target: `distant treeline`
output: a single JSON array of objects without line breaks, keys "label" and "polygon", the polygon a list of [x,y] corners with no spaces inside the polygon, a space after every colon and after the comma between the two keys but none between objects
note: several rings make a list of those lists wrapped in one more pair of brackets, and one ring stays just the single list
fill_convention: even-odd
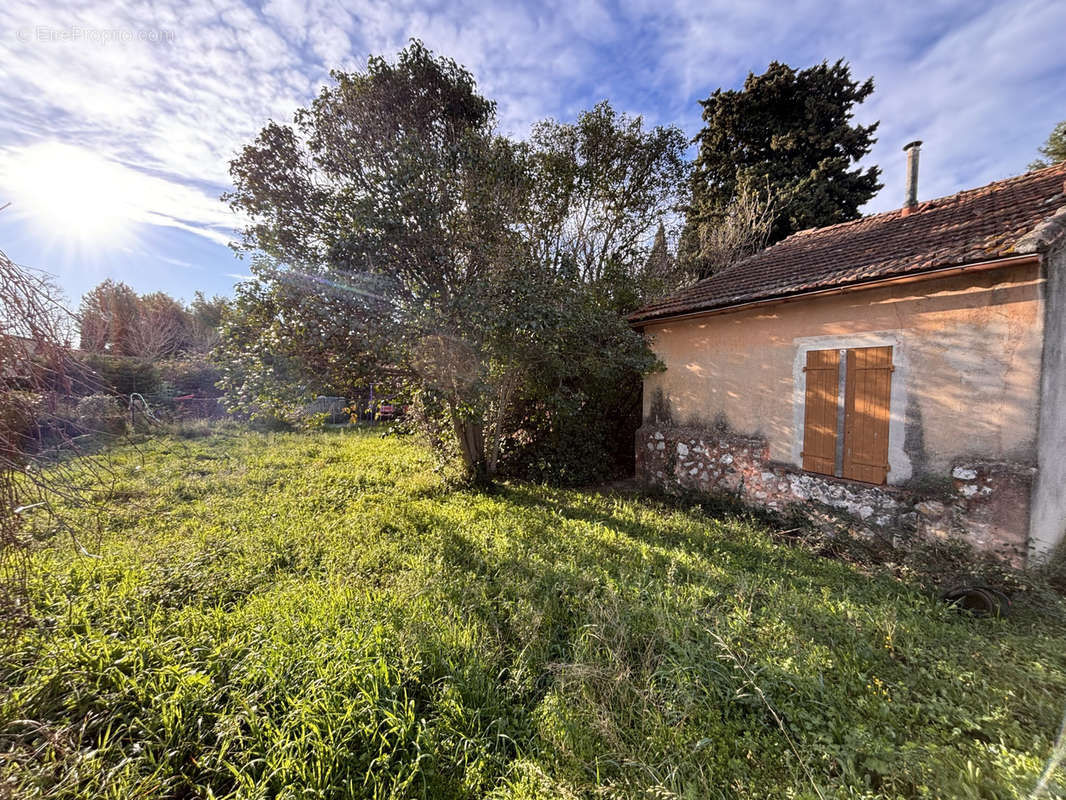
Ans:
[{"label": "distant treeline", "polygon": [[218,296],[208,298],[198,290],[189,306],[162,292],[139,295],[128,285],[108,279],[84,295],[79,308],[78,317],[80,349],[89,353],[127,356],[152,361],[176,356],[207,353],[217,342],[219,327],[226,300]]}]

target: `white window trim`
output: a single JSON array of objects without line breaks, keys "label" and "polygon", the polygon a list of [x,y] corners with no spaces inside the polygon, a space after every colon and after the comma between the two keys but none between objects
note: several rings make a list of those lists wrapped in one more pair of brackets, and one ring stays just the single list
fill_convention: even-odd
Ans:
[{"label": "white window trim", "polygon": [[793,370],[793,424],[792,463],[801,469],[804,432],[806,385],[804,369],[808,351],[833,349],[842,350],[868,347],[893,346],[893,370],[891,380],[888,462],[890,467],[886,480],[887,484],[900,484],[912,476],[912,465],[904,450],[906,411],[908,405],[907,386],[908,364],[906,348],[900,331],[879,331],[840,335],[793,338],[795,350]]}]

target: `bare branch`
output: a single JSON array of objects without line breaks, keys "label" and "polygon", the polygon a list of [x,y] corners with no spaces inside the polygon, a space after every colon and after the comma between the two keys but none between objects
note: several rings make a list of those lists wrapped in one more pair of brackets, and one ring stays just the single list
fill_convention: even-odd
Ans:
[{"label": "bare branch", "polygon": [[748,185],[742,185],[737,195],[724,214],[714,219],[699,223],[696,232],[698,237],[697,252],[698,278],[704,278],[715,274],[765,247],[772,229],[774,221],[780,212],[780,201],[772,195],[769,189],[757,190]]},{"label": "bare branch", "polygon": [[9,638],[27,616],[24,587],[28,543],[22,529],[29,515],[46,514],[55,519],[56,504],[85,506],[110,473],[103,458],[73,459],[66,456],[76,452],[84,433],[72,420],[72,397],[98,391],[95,376],[75,359],[67,340],[73,328],[71,316],[61,304],[58,290],[48,276],[16,264],[0,251],[0,640]]}]

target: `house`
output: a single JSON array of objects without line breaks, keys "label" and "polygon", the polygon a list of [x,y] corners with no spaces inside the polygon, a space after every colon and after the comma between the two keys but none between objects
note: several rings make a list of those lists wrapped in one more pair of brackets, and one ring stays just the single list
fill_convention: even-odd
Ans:
[{"label": "house", "polygon": [[630,323],[643,332],[666,369],[644,379],[644,421],[637,434],[637,475],[651,483],[700,490],[728,490],[753,503],[778,508],[814,500],[854,516],[869,533],[909,531],[941,536],[958,534],[1017,563],[1045,554],[1064,537],[1066,506],[1066,163],[932,201],[916,202],[917,147],[910,150],[908,203],[899,210],[799,233],[629,316]]}]

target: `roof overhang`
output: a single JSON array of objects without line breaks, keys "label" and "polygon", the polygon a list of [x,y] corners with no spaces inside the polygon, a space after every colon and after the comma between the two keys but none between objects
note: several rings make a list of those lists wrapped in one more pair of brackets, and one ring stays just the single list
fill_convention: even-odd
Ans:
[{"label": "roof overhang", "polygon": [[803,291],[721,306],[708,309],[677,313],[671,313],[629,321],[630,327],[638,330],[650,325],[679,320],[716,315],[769,306],[890,286],[917,282],[938,278],[1039,263],[1042,257],[1039,253],[1010,256],[962,265],[938,268],[833,287]]}]

